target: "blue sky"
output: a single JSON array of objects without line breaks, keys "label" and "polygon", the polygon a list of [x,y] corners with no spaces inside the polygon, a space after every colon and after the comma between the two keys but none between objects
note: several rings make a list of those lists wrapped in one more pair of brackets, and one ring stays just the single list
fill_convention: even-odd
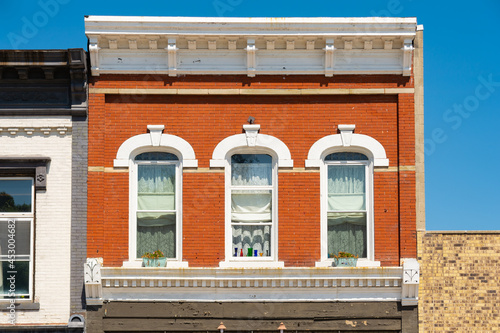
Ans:
[{"label": "blue sky", "polygon": [[424,25],[426,177],[426,226],[428,230],[499,230],[500,220],[493,209],[500,199],[500,172],[496,169],[500,161],[500,142],[497,126],[500,122],[500,44],[497,40],[500,18],[500,0],[481,0],[476,2],[413,0],[356,1],[316,0],[301,1],[225,0],[181,1],[164,0],[160,1],[48,0],[34,1],[0,0],[0,49],[48,49],[87,48],[87,40],[84,34],[84,15],[178,16],[291,17],[360,17],[375,16],[398,17],[417,17],[418,23]]}]

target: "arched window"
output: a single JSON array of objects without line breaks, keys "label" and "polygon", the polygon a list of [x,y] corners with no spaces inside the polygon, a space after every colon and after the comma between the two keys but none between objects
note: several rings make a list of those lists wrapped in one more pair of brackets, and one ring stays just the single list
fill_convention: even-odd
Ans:
[{"label": "arched window", "polygon": [[188,142],[177,136],[169,134],[161,134],[164,129],[164,125],[148,125],[149,133],[136,135],[124,141],[118,150],[114,164],[115,168],[128,167],[129,171],[129,261],[124,262],[124,266],[133,267],[139,267],[143,264],[141,257],[147,252],[162,251],[167,258],[167,267],[187,267],[188,263],[182,261],[182,169],[186,167],[197,167],[197,162],[193,148]]},{"label": "arched window", "polygon": [[368,207],[370,203],[368,183],[371,182],[371,177],[369,165],[369,160],[366,155],[359,153],[343,152],[329,154],[325,157],[326,171],[322,176],[326,176],[327,190],[327,250],[329,259],[341,251],[351,253],[361,258],[367,258],[368,253],[367,242],[368,226],[367,222]]},{"label": "arched window", "polygon": [[272,136],[258,133],[261,125],[244,125],[245,134],[237,134],[224,139],[216,147],[212,156],[211,167],[225,167],[225,214],[226,218],[225,247],[225,261],[220,263],[220,267],[283,267],[284,263],[278,261],[278,238],[277,173],[279,167],[292,167],[293,163],[288,147],[280,140]]},{"label": "arched window", "polygon": [[135,212],[136,218],[136,258],[141,258],[146,252],[162,251],[166,258],[177,259],[177,248],[179,231],[177,226],[179,217],[178,210],[180,203],[179,191],[180,165],[178,157],[172,153],[162,152],[147,152],[137,155],[134,159],[134,165],[137,176]]},{"label": "arched window", "polygon": [[332,256],[342,252],[348,252],[358,256],[358,266],[378,266],[379,262],[374,261],[374,215],[373,166],[389,166],[384,147],[376,140],[368,136],[353,133],[355,125],[339,125],[340,134],[325,136],[314,143],[309,151],[306,167],[319,167],[321,174],[321,261],[315,265],[320,266],[332,266]]},{"label": "arched window", "polygon": [[231,159],[231,187],[230,191],[231,201],[231,225],[233,256],[242,259],[246,256],[252,258],[272,258],[274,250],[273,236],[273,203],[274,185],[276,181],[274,176],[272,156],[265,154],[232,154]]}]

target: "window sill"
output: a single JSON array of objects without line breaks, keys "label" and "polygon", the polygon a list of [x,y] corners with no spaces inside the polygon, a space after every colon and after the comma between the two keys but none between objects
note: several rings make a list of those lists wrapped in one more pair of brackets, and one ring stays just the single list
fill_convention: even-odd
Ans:
[{"label": "window sill", "polygon": [[219,267],[222,268],[284,268],[284,262],[276,261],[223,261],[219,263]]},{"label": "window sill", "polygon": [[[358,259],[356,267],[380,267],[380,261],[374,261],[367,259],[361,258],[363,259]],[[325,260],[323,261],[317,262],[315,263],[315,267],[328,267],[335,268],[337,267],[333,267],[333,260]]]},{"label": "window sill", "polygon": [[[166,263],[166,267],[162,267],[165,268],[187,268],[189,267],[188,262],[182,261],[167,261]],[[142,266],[143,262],[142,260],[137,260],[133,261],[124,261],[122,267],[129,268],[148,268]]]},{"label": "window sill", "polygon": [[[16,300],[14,304],[15,306],[15,310],[39,310],[40,308],[40,303],[36,302],[19,300]],[[0,311],[9,311],[12,309],[8,307],[11,306],[10,300],[9,300],[3,299],[5,300],[0,301]]]}]

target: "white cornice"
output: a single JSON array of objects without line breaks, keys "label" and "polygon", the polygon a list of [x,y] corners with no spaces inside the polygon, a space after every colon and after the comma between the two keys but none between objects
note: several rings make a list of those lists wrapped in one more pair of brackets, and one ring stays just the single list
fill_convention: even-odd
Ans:
[{"label": "white cornice", "polygon": [[92,75],[104,73],[122,74],[153,73],[174,76],[184,74],[241,74],[250,76],[263,75],[320,74],[330,76],[337,74],[395,74],[410,75],[412,44],[417,29],[416,18],[217,18],[90,16],[85,18],[86,35],[89,39],[89,50],[91,55]]},{"label": "white cornice", "polygon": [[266,36],[270,35],[305,36],[309,35],[346,36],[377,35],[381,34],[399,36],[405,35],[414,37],[417,23],[416,18],[394,18],[380,17],[358,18],[332,18],[328,17],[318,18],[232,18],[210,17],[156,17],[112,16],[89,16],[85,18],[86,35],[107,33],[114,34],[142,34],[146,33],[175,36],[198,34],[224,36],[245,35]]}]

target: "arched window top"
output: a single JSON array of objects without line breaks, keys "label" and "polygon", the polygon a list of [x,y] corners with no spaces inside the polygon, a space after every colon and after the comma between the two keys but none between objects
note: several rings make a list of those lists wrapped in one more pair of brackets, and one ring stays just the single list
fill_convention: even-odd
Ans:
[{"label": "arched window top", "polygon": [[328,155],[325,157],[325,161],[350,161],[369,160],[367,156],[363,154],[354,152],[336,152],[338,153],[333,153]]},{"label": "arched window top", "polygon": [[135,161],[177,161],[179,160],[177,156],[171,153],[161,152],[147,152],[139,154],[135,157]]},{"label": "arched window top", "polygon": [[307,160],[305,162],[306,167],[321,167],[326,159],[324,155],[336,150],[341,151],[349,150],[366,152],[365,156],[372,160],[375,167],[389,167],[389,159],[387,158],[385,150],[381,143],[372,137],[366,135],[353,133],[356,125],[338,125],[338,128],[341,134],[328,135],[317,140],[311,147],[309,151]]},{"label": "arched window top", "polygon": [[256,124],[245,124],[243,127],[245,134],[238,134],[227,137],[218,143],[213,152],[210,164],[211,167],[225,167],[226,159],[231,155],[228,155],[237,150],[245,150],[249,151],[253,150],[269,152],[276,158],[277,166],[280,167],[293,167],[293,161],[289,150],[285,143],[273,136],[259,133],[260,125]]},{"label": "arched window top", "polygon": [[141,134],[131,137],[122,143],[117,152],[116,158],[114,161],[114,167],[128,167],[135,154],[149,152],[156,150],[162,150],[173,151],[178,160],[182,163],[182,167],[197,167],[198,165],[193,148],[187,141],[177,136],[169,134],[161,134],[165,127],[162,125],[148,125],[149,134]]}]

